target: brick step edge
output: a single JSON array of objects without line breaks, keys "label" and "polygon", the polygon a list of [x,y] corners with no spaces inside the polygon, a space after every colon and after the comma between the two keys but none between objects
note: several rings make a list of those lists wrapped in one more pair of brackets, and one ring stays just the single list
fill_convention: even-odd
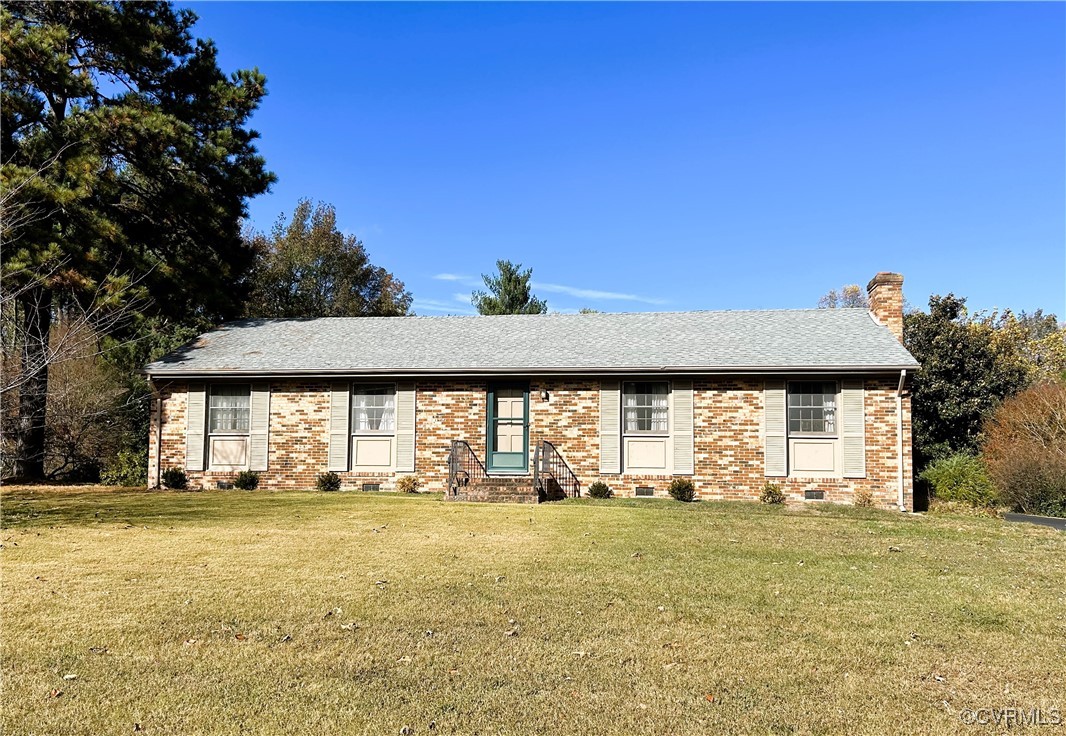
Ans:
[{"label": "brick step edge", "polygon": [[452,501],[471,502],[494,503],[538,503],[539,500],[537,494],[501,494],[467,493],[461,493],[455,496],[447,496],[445,500]]}]

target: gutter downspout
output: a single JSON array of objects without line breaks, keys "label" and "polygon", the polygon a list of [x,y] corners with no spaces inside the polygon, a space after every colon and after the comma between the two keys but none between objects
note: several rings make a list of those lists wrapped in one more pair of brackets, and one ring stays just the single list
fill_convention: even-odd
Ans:
[{"label": "gutter downspout", "polygon": [[162,409],[162,395],[158,391],[154,383],[149,378],[149,383],[152,393],[155,406],[156,420],[156,431],[155,446],[156,452],[154,474],[154,483],[153,488],[160,488],[161,472],[162,436],[162,422],[163,418]]},{"label": "gutter downspout", "polygon": [[901,370],[896,397],[897,431],[898,483],[898,507],[900,512],[906,512],[904,488],[904,463],[903,450],[904,446],[903,437],[903,415],[902,396],[906,380],[907,370]]}]

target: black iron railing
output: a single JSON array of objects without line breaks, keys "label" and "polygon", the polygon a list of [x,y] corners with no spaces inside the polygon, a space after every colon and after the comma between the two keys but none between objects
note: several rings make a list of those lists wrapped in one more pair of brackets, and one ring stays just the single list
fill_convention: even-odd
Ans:
[{"label": "black iron railing", "polygon": [[450,449],[448,465],[449,471],[448,494],[452,496],[457,495],[467,486],[476,480],[487,477],[486,469],[467,442],[460,440],[452,440]]},{"label": "black iron railing", "polygon": [[555,446],[547,440],[542,440],[535,448],[533,467],[534,471],[533,486],[543,500],[580,496],[580,482]]}]

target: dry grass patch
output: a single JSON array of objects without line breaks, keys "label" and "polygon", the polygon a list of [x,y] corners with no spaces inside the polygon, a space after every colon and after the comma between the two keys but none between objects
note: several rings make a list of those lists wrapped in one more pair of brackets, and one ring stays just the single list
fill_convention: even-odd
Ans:
[{"label": "dry grass patch", "polygon": [[400,733],[602,733],[957,733],[963,707],[1066,707],[1066,535],[1053,530],[957,516],[918,517],[829,506],[779,509],[757,505],[643,501],[574,501],[533,507],[444,503],[438,497],[233,491],[196,493],[4,490],[2,580],[3,733],[93,734],[131,732],[178,734]]}]

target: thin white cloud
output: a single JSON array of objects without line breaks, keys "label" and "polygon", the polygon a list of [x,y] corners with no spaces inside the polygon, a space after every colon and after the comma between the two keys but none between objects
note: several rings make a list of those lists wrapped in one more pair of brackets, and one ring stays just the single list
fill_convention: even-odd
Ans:
[{"label": "thin white cloud", "polygon": [[627,301],[655,305],[663,305],[668,303],[666,299],[640,296],[640,295],[581,288],[557,284],[535,282],[531,285],[535,291],[564,294],[576,298],[597,301]]},{"label": "thin white cloud", "polygon": [[430,299],[422,299],[416,298],[412,305],[412,309],[416,314],[429,312],[443,314],[452,314],[471,315],[475,313],[473,309],[469,305],[466,309],[457,306],[452,302]]},{"label": "thin white cloud", "polygon": [[465,275],[450,273],[439,273],[432,277],[434,280],[443,281],[474,287],[480,287],[484,284],[480,279]]},{"label": "thin white cloud", "polygon": [[471,293],[461,293],[457,292],[452,294],[455,301],[469,305],[471,304]]}]

